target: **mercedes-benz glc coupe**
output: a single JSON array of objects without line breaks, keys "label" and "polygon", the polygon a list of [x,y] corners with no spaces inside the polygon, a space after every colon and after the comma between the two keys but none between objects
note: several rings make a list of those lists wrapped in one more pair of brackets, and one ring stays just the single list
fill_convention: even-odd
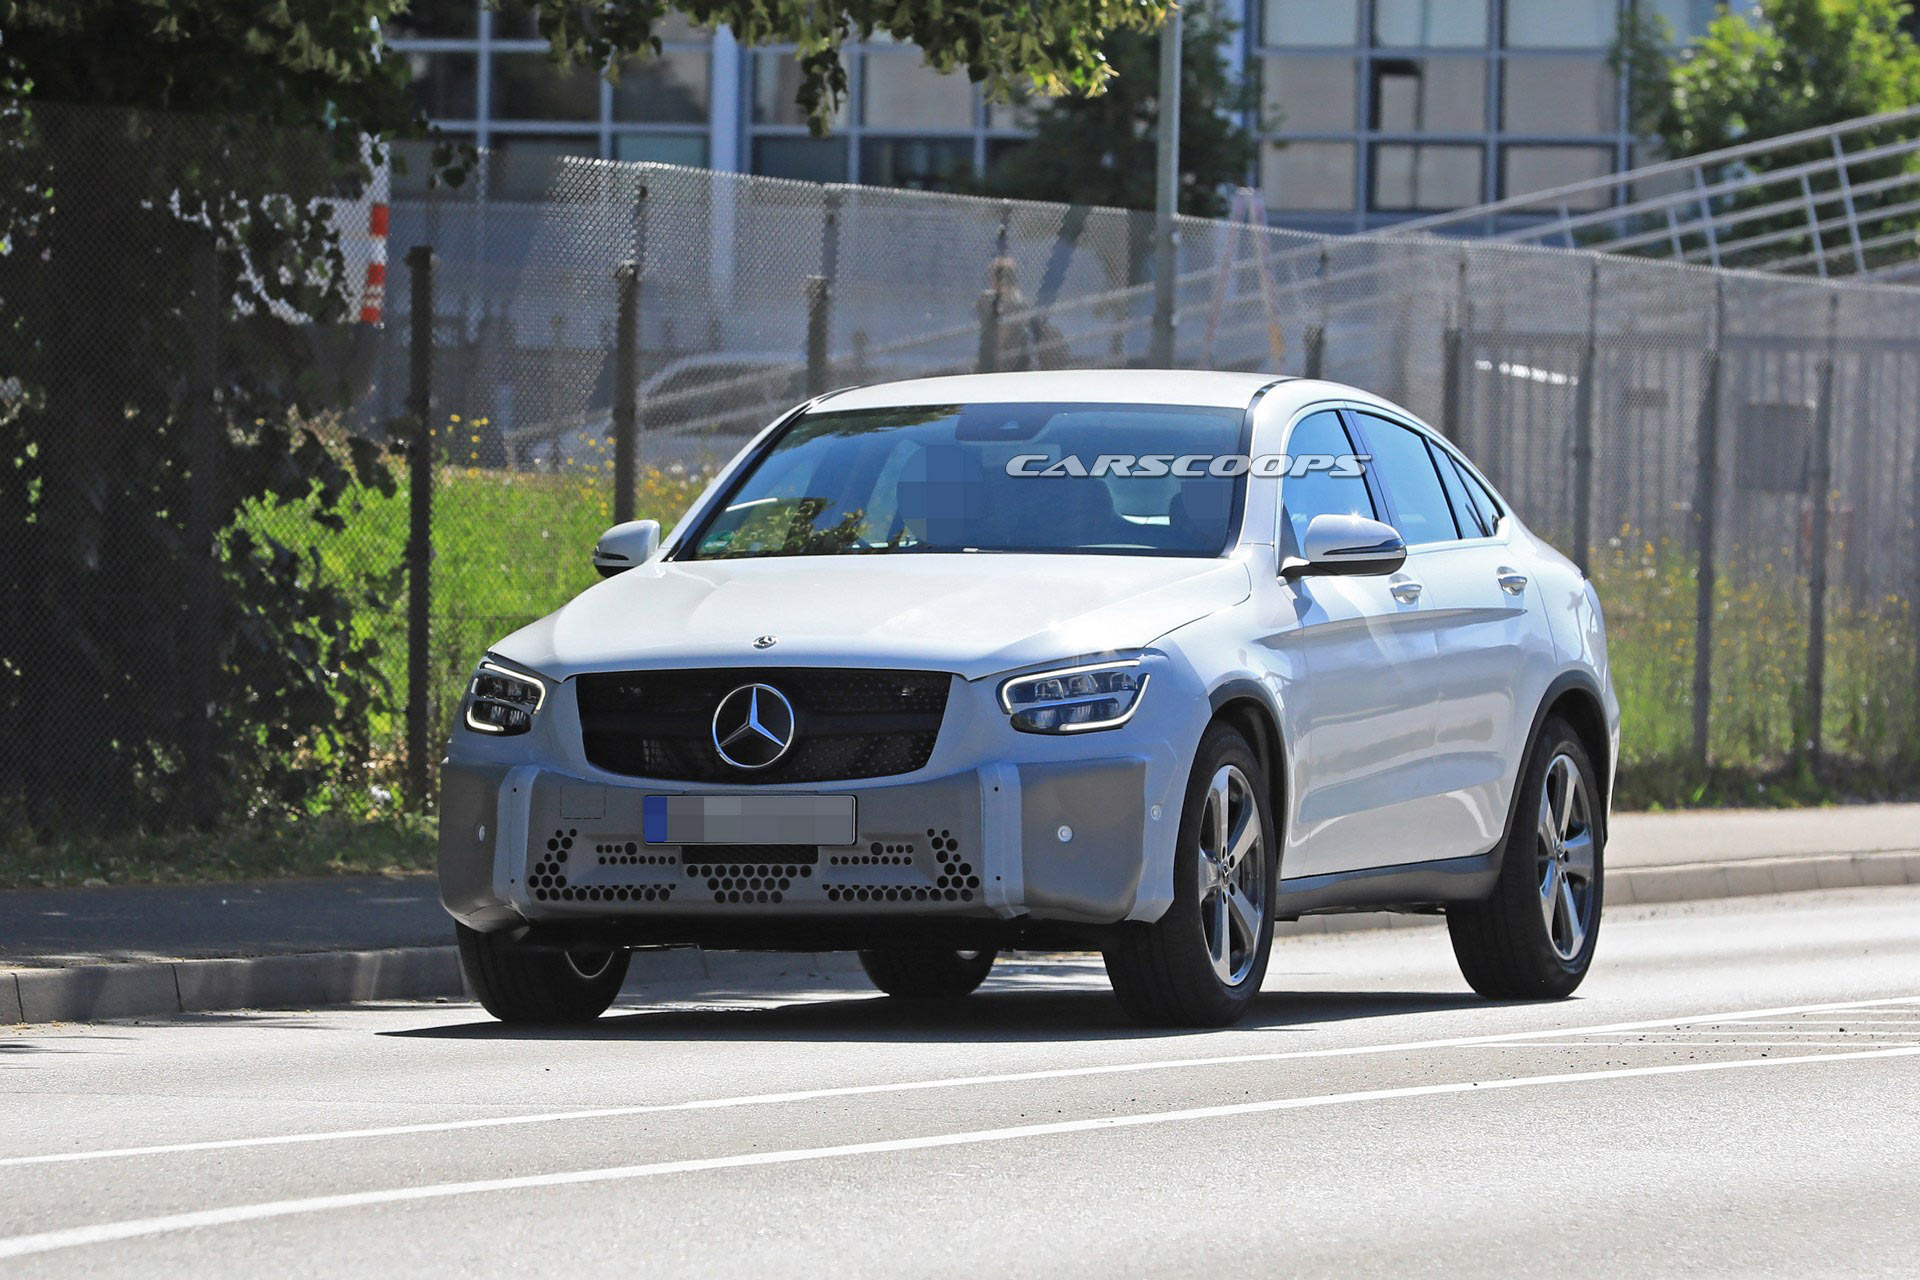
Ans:
[{"label": "mercedes-benz glc coupe", "polygon": [[1606,823],[1619,734],[1599,601],[1579,570],[1530,531],[1456,447],[1401,408],[1350,386],[1265,375],[1136,370],[939,377],[838,391],[793,408],[741,451],[665,538],[651,520],[615,526],[593,551],[605,580],[490,649],[461,699],[444,772],[438,869],[468,977],[486,1009],[506,1021],[588,1020],[611,1005],[635,947],[855,950],[877,986],[903,999],[965,996],[1005,949],[1099,950],[1124,1009],[1149,1025],[1223,1025],[1240,1017],[1263,982],[1276,921],[1355,908],[1444,913],[1466,981],[1488,997],[1564,997],[1589,969],[1599,927]]}]

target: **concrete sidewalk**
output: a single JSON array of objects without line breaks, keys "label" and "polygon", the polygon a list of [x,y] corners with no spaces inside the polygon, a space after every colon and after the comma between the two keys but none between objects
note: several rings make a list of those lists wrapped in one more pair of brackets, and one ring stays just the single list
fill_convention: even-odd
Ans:
[{"label": "concrete sidewalk", "polygon": [[[454,997],[464,992],[450,929],[431,876],[413,876],[0,893],[0,1023],[100,1019],[256,1007],[307,1007],[361,1000]],[[1920,884],[1920,804],[1615,815],[1608,852],[1607,899],[1613,905],[1695,900],[1888,884]],[[710,977],[751,985],[754,969],[836,971],[851,966],[851,956],[725,956],[686,951],[644,953],[634,964],[635,981],[688,982]],[[1280,926],[1282,935],[1432,925],[1432,917],[1358,913],[1310,917]]]}]

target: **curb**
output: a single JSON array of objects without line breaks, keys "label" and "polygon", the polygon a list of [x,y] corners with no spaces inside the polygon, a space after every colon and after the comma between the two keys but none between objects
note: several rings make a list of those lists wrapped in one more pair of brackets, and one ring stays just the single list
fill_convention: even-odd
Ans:
[{"label": "curb", "polygon": [[[0,1025],[86,1021],[260,1008],[308,1008],[384,1000],[415,1000],[468,996],[455,946],[446,946],[29,969],[0,970]],[[1607,902],[1616,906],[1720,899],[1820,890],[1920,884],[1920,852],[1894,851],[1622,868],[1606,876]],[[777,978],[855,973],[860,969],[853,953],[750,953],[678,948],[647,953],[636,976],[650,983],[763,984]],[[1387,928],[1434,928],[1440,921],[1437,915],[1354,912],[1310,916],[1277,925],[1277,936],[1308,936]]]},{"label": "curb", "polygon": [[1728,898],[1819,890],[1920,884],[1920,851],[1884,851],[1878,852],[1764,858],[1629,868],[1609,873],[1605,878],[1606,901],[1611,905],[1645,904]]},{"label": "curb", "polygon": [[[122,964],[86,965],[55,969],[19,969],[1,975],[14,989],[16,1022],[78,1021],[269,1007],[311,1007],[369,1000],[458,996],[464,991],[456,948],[448,946]],[[0,988],[0,1023],[8,1020],[4,986]]]}]

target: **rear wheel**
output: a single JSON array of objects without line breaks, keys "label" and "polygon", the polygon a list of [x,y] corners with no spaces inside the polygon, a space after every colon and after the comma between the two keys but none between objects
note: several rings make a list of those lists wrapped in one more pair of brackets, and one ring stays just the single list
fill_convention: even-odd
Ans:
[{"label": "rear wheel", "polygon": [[1464,976],[1475,991],[1490,998],[1561,998],[1576,990],[1589,968],[1598,935],[1603,893],[1604,823],[1594,771],[1581,741],[1565,721],[1548,719],[1531,752],[1505,843],[1500,876],[1492,893],[1483,902],[1449,905],[1447,918],[1454,950]]},{"label": "rear wheel", "polygon": [[879,989],[896,998],[923,1000],[958,999],[971,993],[986,979],[997,956],[996,950],[961,950],[885,948],[859,951],[860,965]]},{"label": "rear wheel", "polygon": [[1153,1026],[1225,1026],[1241,1018],[1264,979],[1270,953],[1277,844],[1263,773],[1251,747],[1235,729],[1216,723],[1203,736],[1187,788],[1175,857],[1174,901],[1165,915],[1151,925],[1131,925],[1103,955],[1117,999],[1134,1021]]},{"label": "rear wheel", "polygon": [[529,1024],[569,1024],[593,1021],[611,1005],[625,980],[631,955],[625,950],[559,950],[530,948],[517,943],[504,933],[483,933],[456,924],[460,956],[466,978],[486,1011],[503,1022]]}]

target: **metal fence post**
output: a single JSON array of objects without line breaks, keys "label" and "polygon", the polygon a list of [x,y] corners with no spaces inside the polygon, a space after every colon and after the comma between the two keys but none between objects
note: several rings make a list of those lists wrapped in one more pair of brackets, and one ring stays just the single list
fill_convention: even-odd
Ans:
[{"label": "metal fence post", "polygon": [[990,290],[980,298],[980,328],[975,372],[988,373],[997,371],[999,362],[1002,300],[998,290]]},{"label": "metal fence post", "polygon": [[807,319],[807,391],[809,396],[822,395],[828,388],[828,335],[830,316],[830,292],[828,278],[823,275],[808,276],[805,284]]},{"label": "metal fence post", "polygon": [[1592,462],[1593,456],[1592,432],[1595,403],[1594,379],[1597,365],[1598,256],[1590,260],[1589,310],[1586,342],[1580,368],[1572,446],[1574,498],[1573,506],[1572,559],[1584,574],[1590,567]]},{"label": "metal fence post", "polygon": [[1831,449],[1835,363],[1835,330],[1839,298],[1837,292],[1830,300],[1830,324],[1828,353],[1819,370],[1818,397],[1808,483],[1812,496],[1809,559],[1809,609],[1806,681],[1807,699],[1807,756],[1817,766],[1822,754],[1826,636],[1825,604],[1828,586],[1828,558],[1830,531]]},{"label": "metal fence post", "polygon": [[805,291],[807,318],[806,354],[808,395],[815,397],[828,391],[832,284],[836,277],[840,234],[840,211],[845,194],[837,187],[827,187],[823,204],[821,274],[806,278]]},{"label": "metal fence post", "polygon": [[1468,306],[1466,296],[1468,260],[1463,247],[1457,262],[1455,299],[1449,314],[1449,323],[1442,336],[1443,351],[1441,431],[1446,438],[1457,446],[1465,447],[1461,402],[1464,371],[1465,332],[1468,327]]},{"label": "metal fence post", "polygon": [[219,596],[218,501],[219,429],[215,409],[215,384],[218,378],[221,274],[215,245],[203,237],[194,245],[192,271],[194,306],[191,329],[190,402],[190,476],[186,530],[187,601],[184,750],[189,818],[194,825],[204,827],[214,818],[218,793],[215,783],[210,712],[215,699],[214,676],[219,660]]},{"label": "metal fence post", "polygon": [[638,359],[639,264],[631,259],[616,267],[617,306],[614,363],[615,388],[612,421],[614,432],[614,488],[613,517],[616,524],[635,519],[637,443],[636,439]]},{"label": "metal fence post", "polygon": [[433,253],[430,245],[414,245],[407,253],[411,290],[408,411],[410,434],[408,446],[410,499],[407,550],[407,700],[405,710],[407,800],[415,807],[424,807],[430,788],[428,735],[433,433],[430,421],[433,326]]},{"label": "metal fence post", "polygon": [[1313,379],[1324,377],[1326,333],[1328,318],[1328,304],[1326,284],[1330,265],[1329,253],[1323,244],[1318,255],[1318,289],[1319,299],[1318,320],[1307,329],[1305,339],[1305,377]]},{"label": "metal fence post", "polygon": [[1718,491],[1718,438],[1723,356],[1724,284],[1716,280],[1716,304],[1712,343],[1706,354],[1705,378],[1697,430],[1697,489],[1692,513],[1697,553],[1696,582],[1695,639],[1692,681],[1692,759],[1703,768],[1708,764],[1712,687],[1713,617],[1717,586],[1716,551],[1716,518]]},{"label": "metal fence post", "polygon": [[1169,11],[1159,34],[1159,83],[1156,136],[1155,227],[1155,284],[1149,362],[1152,367],[1173,368],[1177,352],[1176,334],[1178,299],[1178,221],[1180,92],[1182,85],[1182,12],[1177,6]]}]

